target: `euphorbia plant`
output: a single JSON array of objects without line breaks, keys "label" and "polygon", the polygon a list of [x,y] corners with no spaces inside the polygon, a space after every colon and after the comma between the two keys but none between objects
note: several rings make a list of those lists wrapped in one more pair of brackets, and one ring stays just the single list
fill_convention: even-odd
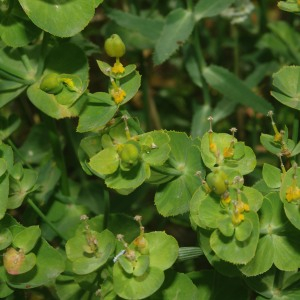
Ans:
[{"label": "euphorbia plant", "polygon": [[[238,33],[250,19],[253,8],[251,1],[218,0],[180,1],[180,7],[174,9],[169,2],[155,2],[149,10],[141,3],[130,3],[126,12],[105,5],[105,13],[113,22],[107,20],[107,31],[99,49],[84,37],[89,34],[90,27],[78,35],[92,18],[95,9],[102,1],[73,0],[62,3],[48,1],[0,1],[0,15],[3,20],[0,25],[1,48],[0,65],[0,104],[4,111],[0,119],[0,280],[0,297],[10,299],[27,294],[32,298],[42,295],[51,299],[222,299],[226,297],[234,299],[297,299],[300,293],[299,281],[300,253],[299,232],[300,170],[297,163],[300,150],[297,134],[297,117],[292,130],[275,124],[279,109],[271,110],[273,105],[252,91],[267,74],[274,71],[283,62],[299,63],[298,46],[288,40],[297,41],[297,33],[288,23],[278,22],[270,25],[271,32],[263,34],[267,27],[261,24],[257,53],[249,58],[240,57]],[[149,130],[148,109],[153,120],[157,120],[155,104],[149,91],[149,47],[154,49],[153,59],[157,65],[169,59],[170,66],[179,70],[180,53],[173,61],[173,54],[183,44],[184,65],[189,76],[168,101],[157,101],[158,108],[168,107],[166,119],[187,128],[183,119],[175,118],[171,108],[176,107],[188,112],[191,133],[163,129]],[[263,113],[271,119],[272,134],[261,133],[260,142],[270,153],[268,163],[262,164],[254,145],[250,146],[239,140],[239,129],[218,123],[233,112],[237,104],[249,106],[252,114]],[[285,66],[274,74],[272,96],[295,113],[299,108],[299,66]],[[219,50],[206,43],[214,20],[207,24],[202,20],[212,17],[220,22],[219,40],[230,21],[231,41],[225,45],[234,45],[234,71],[227,70]],[[298,13],[300,5],[294,1],[279,1],[279,8]],[[176,228],[198,237],[188,241],[194,247],[182,247],[182,238]],[[9,112],[16,107],[19,114],[25,112],[30,126],[19,127],[21,120]],[[273,55],[279,53],[280,59],[262,64],[266,49],[271,49]],[[204,105],[194,102],[194,88],[202,88]],[[88,85],[94,76],[93,60],[97,69],[97,84]],[[261,23],[265,18],[264,3],[260,2]],[[141,103],[144,99],[143,115],[136,109]],[[137,60],[134,50],[144,50]],[[180,104],[181,92],[188,100]],[[270,163],[273,153],[278,166]],[[251,39],[258,30],[252,26]],[[166,89],[158,95],[165,100]],[[175,75],[183,79],[181,70]],[[137,64],[126,63],[134,58]],[[159,7],[165,14],[159,16]],[[87,56],[96,53],[96,59]]]}]

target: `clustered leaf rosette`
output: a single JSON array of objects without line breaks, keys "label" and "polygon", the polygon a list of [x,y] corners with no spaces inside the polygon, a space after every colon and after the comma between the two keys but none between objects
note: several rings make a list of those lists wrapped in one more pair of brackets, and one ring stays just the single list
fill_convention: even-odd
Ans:
[{"label": "clustered leaf rosette", "polygon": [[117,294],[119,296],[125,299],[143,299],[151,295],[160,288],[163,283],[165,278],[164,271],[173,265],[177,258],[179,249],[176,239],[163,232],[153,232],[149,233],[142,233],[131,243],[127,247],[115,261],[113,269],[113,282],[114,290]]},{"label": "clustered leaf rosette", "polygon": [[245,265],[254,257],[259,237],[259,219],[257,213],[262,204],[263,197],[261,193],[255,189],[244,185],[243,175],[250,173],[254,169],[256,162],[255,156],[250,147],[245,146],[243,142],[238,142],[234,136],[236,130],[232,129],[232,135],[223,133],[217,134],[210,129],[203,137],[201,141],[201,153],[204,164],[212,171],[206,177],[205,181],[200,174],[203,185],[196,191],[191,200],[190,207],[190,218],[193,226],[202,228],[206,233],[209,243],[204,243],[203,251],[207,254],[212,251],[220,260],[238,265]]},{"label": "clustered leaf rosette", "polygon": [[162,131],[155,131],[143,134],[137,135],[133,129],[128,129],[127,122],[125,123],[121,120],[117,120],[116,125],[112,126],[101,135],[101,150],[92,156],[87,164],[90,170],[95,174],[104,179],[107,186],[114,189],[120,193],[124,194],[128,194],[143,183],[151,174],[151,166],[160,166],[167,160],[170,150],[168,135]]},{"label": "clustered leaf rosette", "polygon": [[87,222],[83,230],[78,230],[75,236],[68,240],[66,244],[66,253],[68,258],[72,263],[72,270],[75,274],[84,275],[91,273],[95,271],[105,264],[115,249],[115,238],[113,234],[109,230],[105,230],[100,233],[96,231],[91,229]]},{"label": "clustered leaf rosette", "polygon": [[3,143],[0,146],[0,193],[1,197],[0,206],[0,220],[5,216],[5,212],[9,209],[14,209],[20,207],[26,197],[37,189],[37,172],[33,170],[24,168],[20,162],[14,163],[13,151],[11,147]]},{"label": "clustered leaf rosette", "polygon": [[53,48],[45,59],[45,68],[42,74],[36,74],[38,78],[35,83],[28,88],[27,93],[30,100],[35,106],[46,114],[56,119],[78,116],[85,104],[86,100],[84,93],[86,91],[88,84],[88,73],[89,67],[85,53],[77,46],[71,43],[65,43]]},{"label": "clustered leaf rosette", "polygon": [[13,292],[12,288],[19,288],[23,289],[28,288],[32,288],[43,285],[48,283],[58,276],[64,270],[64,261],[60,254],[49,245],[41,236],[41,229],[37,226],[31,226],[26,228],[22,226],[14,219],[11,216],[7,215],[0,221],[0,252],[2,258],[0,262],[1,281],[1,292],[7,295]]}]

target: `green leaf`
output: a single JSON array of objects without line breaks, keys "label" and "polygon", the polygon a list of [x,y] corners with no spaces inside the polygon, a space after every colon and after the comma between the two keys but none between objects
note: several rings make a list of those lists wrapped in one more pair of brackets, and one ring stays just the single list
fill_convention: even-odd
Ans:
[{"label": "green leaf", "polygon": [[[179,44],[183,43],[187,40],[191,33],[195,24],[194,17],[191,11],[185,10],[181,8],[177,8],[169,13],[166,18],[166,20],[160,36],[155,46],[155,50],[153,59],[155,64],[157,65],[162,63],[166,60],[179,48]],[[176,28],[176,30],[173,29]]]},{"label": "green leaf", "polygon": [[258,241],[259,235],[259,223],[257,214],[251,211],[246,213],[245,214],[245,219],[252,223],[253,227],[252,232],[250,236],[247,240],[242,242],[238,240],[235,236],[231,237],[225,237],[218,229],[213,232],[210,238],[210,243],[211,247],[215,252],[217,256],[226,261],[236,264],[246,264],[254,257]]},{"label": "green leaf", "polygon": [[300,66],[285,66],[280,69],[277,73],[273,74],[273,85],[275,88],[275,90],[271,92],[271,95],[277,99],[280,102],[285,105],[295,109],[300,110],[300,100],[299,96],[300,90],[298,83],[300,79]]},{"label": "green leaf", "polygon": [[[151,166],[158,166],[163,164],[167,159],[169,155],[170,149],[171,151],[169,144],[170,139],[167,133],[166,133],[162,131],[154,131],[139,135],[138,139],[143,151],[142,155],[142,159]],[[150,145],[146,142],[150,140],[151,140],[151,144]]]},{"label": "green leaf", "polygon": [[298,3],[295,1],[291,1],[287,0],[289,1],[279,1],[277,4],[278,7],[282,10],[289,12],[298,13],[300,12],[300,8]]},{"label": "green leaf", "polygon": [[70,37],[82,31],[84,27],[86,27],[94,15],[94,1],[76,0],[60,2],[59,3],[40,0],[33,1],[29,0],[19,0],[20,3],[23,9],[33,23],[45,31],[50,33],[53,35],[61,37]]},{"label": "green leaf", "polygon": [[111,175],[108,175],[105,180],[106,185],[110,188],[117,190],[120,194],[122,194],[126,195],[130,193],[139,186],[148,178],[150,177],[150,169],[149,165],[143,162],[139,163],[130,169],[130,171],[124,171],[119,168],[116,172]]},{"label": "green leaf", "polygon": [[233,74],[226,69],[215,65],[204,68],[203,75],[207,82],[215,89],[226,97],[230,101],[247,106],[251,107],[256,111],[265,114],[267,111],[272,110],[272,105],[266,101],[266,100],[252,92],[252,90],[242,81]]},{"label": "green leaf", "polygon": [[6,249],[11,243],[13,238],[11,233],[9,229],[7,228],[1,228],[0,231],[0,250]]},{"label": "green leaf", "polygon": [[30,226],[17,233],[13,238],[13,246],[23,250],[25,254],[29,252],[33,249],[41,235],[41,231],[39,227],[37,226]]},{"label": "green leaf", "polygon": [[235,1],[233,0],[216,0],[212,1],[208,0],[199,0],[194,9],[195,17],[197,21],[198,21],[203,18],[215,16],[219,14],[228,7]]},{"label": "green leaf", "polygon": [[183,47],[184,63],[185,67],[191,80],[192,80],[194,84],[201,88],[202,88],[202,76],[201,71],[197,57],[194,45],[190,43],[188,43]]},{"label": "green leaf", "polygon": [[163,299],[165,300],[184,299],[195,300],[200,299],[197,288],[190,278],[186,274],[175,272],[172,270],[166,272],[166,277],[163,284],[159,290],[154,294],[149,297],[149,300],[159,300]]},{"label": "green leaf", "polygon": [[5,174],[0,177],[0,193],[1,197],[0,206],[0,220],[3,218],[7,209],[8,198],[9,190],[9,178],[8,174]]},{"label": "green leaf", "polygon": [[37,188],[37,186],[35,186],[37,179],[38,174],[34,170],[28,169],[24,169],[22,179],[18,180],[12,180],[10,183],[10,193],[7,205],[7,208],[12,209],[14,209],[20,206],[28,194]]},{"label": "green leaf", "polygon": [[210,245],[210,239],[212,232],[212,231],[207,230],[200,228],[202,229],[199,228],[197,234],[198,232],[199,243],[200,241],[200,246],[209,262],[219,273],[227,277],[235,277],[240,276],[240,272],[237,267],[237,266],[221,259],[216,254],[212,249]]},{"label": "green leaf", "polygon": [[144,275],[147,270],[148,270],[149,266],[149,261],[150,263],[149,256],[147,255],[142,255],[137,258],[137,259],[135,267],[133,271],[133,275],[138,277]]},{"label": "green leaf", "polygon": [[122,102],[119,104],[121,105],[125,104],[135,96],[139,89],[141,84],[141,75],[136,71],[129,74],[129,75],[125,77],[120,79],[120,85],[122,89],[126,92],[126,95]]},{"label": "green leaf", "polygon": [[[256,251],[254,258],[248,263],[240,268],[241,272],[247,276],[256,276],[261,274],[264,273],[270,269],[273,264],[274,258],[274,248],[272,241],[272,237],[268,235],[265,235],[259,239],[258,245]],[[268,255],[265,254],[268,253]]]},{"label": "green leaf", "polygon": [[149,296],[159,289],[162,284],[164,280],[164,274],[162,270],[154,267],[150,267],[146,273],[142,276],[137,277],[135,276],[128,276],[118,262],[113,266],[113,277],[114,291],[121,297],[125,299],[141,299],[145,298]]},{"label": "green leaf", "polygon": [[[107,12],[107,16],[117,23],[120,26],[129,30],[129,31],[134,33],[135,39],[140,39],[144,40],[144,47],[153,47],[155,42],[158,38],[161,31],[163,27],[164,22],[160,19],[152,19],[127,13],[120,10],[110,9]],[[125,40],[125,44],[127,44],[126,39]]]},{"label": "green leaf", "polygon": [[214,270],[203,270],[199,272],[192,272],[188,274],[189,276],[197,286],[199,295],[196,299],[207,300],[212,300],[210,299],[219,300],[229,300],[233,299],[238,300],[248,300],[250,292],[244,282],[243,278],[236,277],[231,279],[230,277],[221,275],[220,273]]},{"label": "green leaf", "polygon": [[160,214],[164,216],[170,216],[184,213],[189,210],[189,203],[193,194],[201,184],[198,177],[194,175],[197,171],[201,171],[204,177],[205,173],[201,160],[199,159],[200,155],[200,151],[197,140],[191,140],[185,133],[169,132],[170,140],[170,145],[171,149],[170,156],[172,160],[172,167],[181,173],[181,175],[177,175],[174,179],[166,183],[160,185],[155,195],[155,203]]},{"label": "green leaf", "polygon": [[111,95],[101,92],[93,94],[89,94],[86,105],[83,111],[80,113],[78,126],[77,129],[78,132],[85,132],[100,129],[106,125],[113,117],[117,111],[118,107],[113,101]]},{"label": "green leaf", "polygon": [[150,267],[154,267],[163,270],[170,268],[175,262],[178,256],[179,247],[177,242],[175,238],[171,236],[166,234],[165,232],[161,232],[157,231],[158,232],[152,232],[144,234],[144,236],[148,242],[149,248],[150,263]]},{"label": "green leaf", "polygon": [[27,45],[33,40],[41,33],[41,29],[35,26],[27,17],[22,9],[20,5],[17,1],[10,1],[10,6],[8,10],[4,13],[0,12],[1,17],[0,30],[0,36],[3,42],[7,45],[11,47],[22,47]]},{"label": "green leaf", "polygon": [[120,159],[118,154],[114,147],[110,147],[104,149],[91,158],[91,159],[89,163],[90,168],[100,175],[107,175],[112,174],[117,171],[118,168],[120,163]]},{"label": "green leaf", "polygon": [[[250,236],[252,232],[253,226],[251,222],[247,219],[246,219],[240,224],[235,229],[235,237],[238,241],[242,242],[247,240]],[[221,232],[223,233],[222,230]]]},{"label": "green leaf", "polygon": [[263,202],[263,196],[259,191],[254,188],[245,186],[243,186],[242,191],[242,201],[249,204],[251,210],[255,212],[256,212],[260,209]]},{"label": "green leaf", "polygon": [[[90,273],[96,270],[106,263],[109,257],[113,252],[115,248],[115,237],[109,230],[105,230],[100,233],[95,231],[90,230],[90,233],[84,233],[78,234],[74,237],[68,240],[66,244],[66,250],[67,256],[72,262],[72,268],[75,273],[81,275]],[[87,236],[90,235],[94,242],[96,239],[96,252],[93,251],[87,241]]]},{"label": "green leaf", "polygon": [[[300,208],[299,198],[292,200],[288,203],[287,196],[288,188],[294,187],[299,189],[300,185],[300,169],[299,167],[295,170],[293,167],[288,170],[284,176],[280,190],[280,196],[282,203],[283,201],[285,213],[290,222],[298,229],[300,229],[300,223],[299,206]],[[296,179],[294,179],[295,174],[296,175]]]},{"label": "green leaf", "polygon": [[[238,237],[242,237],[241,236],[240,232],[239,234],[237,229],[241,227],[242,224],[235,229],[235,228],[230,217],[228,215],[228,217],[220,219],[218,223],[218,228],[223,235],[227,237],[231,237],[234,233],[235,231],[235,236],[237,239],[238,240],[242,240]],[[249,234],[245,239],[248,238],[251,233],[251,230]],[[248,229],[247,227],[246,229]]]},{"label": "green leaf", "polygon": [[[65,43],[53,48],[47,57],[45,62],[46,68],[42,77],[26,91],[31,102],[39,109],[51,117],[58,119],[66,117],[78,116],[85,104],[86,98],[83,94],[87,87],[88,83],[88,66],[87,59],[84,52],[76,45],[69,43]],[[62,77],[72,79],[74,84],[75,84],[76,90],[71,90],[64,86],[62,91],[57,94],[52,94],[45,92],[40,89],[40,84],[44,76],[44,75],[55,73]]]},{"label": "green leaf", "polygon": [[267,163],[264,163],[263,168],[262,175],[264,180],[268,186],[268,187],[273,188],[279,188],[281,185],[281,170],[278,168]]}]

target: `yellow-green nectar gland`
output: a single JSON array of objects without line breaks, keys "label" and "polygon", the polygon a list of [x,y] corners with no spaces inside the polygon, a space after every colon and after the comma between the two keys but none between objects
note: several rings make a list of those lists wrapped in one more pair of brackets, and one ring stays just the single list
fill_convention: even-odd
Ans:
[{"label": "yellow-green nectar gland", "polygon": [[269,111],[267,115],[270,117],[272,126],[274,131],[274,142],[281,142],[282,140],[282,136],[280,132],[279,132],[275,122],[274,123],[273,117],[273,113],[274,115],[273,111]]},{"label": "yellow-green nectar gland", "polygon": [[144,225],[143,227],[141,220],[142,222],[142,216],[138,215],[137,214],[134,218],[134,220],[138,222],[139,224],[140,229],[140,233],[138,237],[133,241],[133,244],[137,247],[138,251],[142,254],[148,254],[149,251],[148,246],[148,242],[146,238],[144,236]]},{"label": "yellow-green nectar gland", "polygon": [[238,225],[239,224],[245,219],[244,212],[248,212],[250,209],[249,205],[241,200],[241,194],[240,196],[241,191],[239,189],[237,192],[238,199],[236,200],[232,200],[233,205],[232,218],[232,222],[234,225]]},{"label": "yellow-green nectar gland", "polygon": [[210,152],[214,154],[214,155],[217,159],[218,161],[219,155],[219,151],[218,151],[216,143],[213,140],[213,136],[212,123],[213,117],[211,116],[207,118],[210,123],[210,128],[208,132],[209,134],[209,148]]},{"label": "yellow-green nectar gland", "polygon": [[234,134],[235,136],[235,132],[237,132],[237,129],[233,127],[233,128],[230,129],[231,133],[232,131],[232,139],[230,143],[229,147],[224,148],[223,153],[224,158],[232,158],[234,154],[234,149],[235,139]]},{"label": "yellow-green nectar gland", "polygon": [[111,69],[112,73],[116,74],[120,74],[124,73],[125,69],[123,65],[120,61],[119,56],[118,58],[117,56],[116,61]]},{"label": "yellow-green nectar gland", "polygon": [[291,186],[288,187],[286,191],[286,200],[289,202],[296,201],[300,200],[300,189],[297,184],[297,174],[296,176],[297,169],[297,165],[294,165],[294,167],[295,173],[294,173]]},{"label": "yellow-green nectar gland", "polygon": [[61,81],[66,85],[69,90],[75,92],[79,92],[78,88],[75,85],[73,80],[69,78],[61,78]]},{"label": "yellow-green nectar gland", "polygon": [[116,104],[120,104],[124,99],[126,97],[126,93],[122,88],[118,86],[112,78],[111,77],[111,82],[113,87],[110,91],[111,96],[112,96]]}]

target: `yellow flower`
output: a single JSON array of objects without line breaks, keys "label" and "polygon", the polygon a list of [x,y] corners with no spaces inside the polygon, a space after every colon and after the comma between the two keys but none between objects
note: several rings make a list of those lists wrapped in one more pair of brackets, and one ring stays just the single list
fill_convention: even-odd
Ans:
[{"label": "yellow flower", "polygon": [[120,61],[117,60],[111,69],[111,71],[115,74],[120,74],[124,73],[125,69]]},{"label": "yellow flower", "polygon": [[295,185],[297,184],[293,183],[290,187],[289,186],[286,192],[286,199],[289,203],[290,202],[294,200],[300,200],[300,188]]},{"label": "yellow flower", "polygon": [[116,104],[117,104],[121,103],[126,96],[126,92],[121,88],[119,87],[117,88],[113,88],[110,92],[112,96],[113,97]]}]

